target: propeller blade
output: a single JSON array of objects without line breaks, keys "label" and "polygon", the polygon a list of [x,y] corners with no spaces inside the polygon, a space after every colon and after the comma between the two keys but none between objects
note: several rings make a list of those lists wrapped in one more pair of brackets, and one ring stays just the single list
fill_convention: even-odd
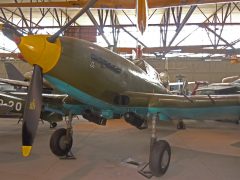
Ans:
[{"label": "propeller blade", "polygon": [[20,41],[22,36],[23,36],[20,32],[19,33],[15,27],[7,23],[3,24],[1,24],[0,27],[0,29],[6,37],[7,37],[11,40],[15,42],[17,45]]},{"label": "propeller blade", "polygon": [[39,120],[41,111],[42,103],[42,84],[43,79],[42,74],[42,69],[39,65],[34,65],[34,68],[32,77],[28,91],[28,94],[25,105],[23,118],[22,135],[22,153],[24,157],[26,157],[30,155],[30,154],[36,133]]},{"label": "propeller blade", "polygon": [[54,43],[55,41],[62,32],[63,32],[73,23],[81,16],[90,8],[98,1],[96,0],[89,0],[85,5],[71,20],[64,26],[58,31],[50,37],[48,39],[49,42]]}]

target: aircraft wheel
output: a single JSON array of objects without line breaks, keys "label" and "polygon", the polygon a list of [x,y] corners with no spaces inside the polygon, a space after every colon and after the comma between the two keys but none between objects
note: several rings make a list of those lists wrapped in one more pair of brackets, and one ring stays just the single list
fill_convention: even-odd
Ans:
[{"label": "aircraft wheel", "polygon": [[177,125],[177,129],[186,129],[185,123],[183,121],[179,121]]},{"label": "aircraft wheel", "polygon": [[54,128],[57,127],[57,123],[56,122],[52,122],[51,124],[50,122],[50,128]]},{"label": "aircraft wheel", "polygon": [[171,150],[170,146],[168,142],[164,140],[160,140],[156,142],[155,142],[152,148],[152,150],[150,154],[149,163],[149,167],[153,175],[158,177],[164,175],[167,170],[169,166],[171,155]]},{"label": "aircraft wheel", "polygon": [[68,153],[71,149],[73,141],[72,136],[69,136],[68,140],[66,135],[67,131],[66,129],[62,128],[57,130],[52,134],[50,141],[50,148],[53,154],[57,155],[58,156],[64,156],[68,154]]}]

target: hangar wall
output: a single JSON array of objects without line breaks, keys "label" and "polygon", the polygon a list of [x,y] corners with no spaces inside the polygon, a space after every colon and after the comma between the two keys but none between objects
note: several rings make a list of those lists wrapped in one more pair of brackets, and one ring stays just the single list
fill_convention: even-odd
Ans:
[{"label": "hangar wall", "polygon": [[[194,59],[189,60],[189,59],[170,58],[168,61],[169,73],[171,82],[175,82],[176,80],[176,76],[180,74],[185,76],[186,77],[188,81],[193,81],[200,80],[209,81],[210,83],[215,82],[221,82],[222,78],[230,76],[239,75],[240,75],[240,64],[232,64],[228,61],[204,61],[201,59]],[[154,58],[150,59],[145,60],[152,65],[154,67],[160,72],[164,70],[165,65],[165,61]],[[10,61],[23,73],[30,71],[32,69],[30,65],[26,63],[17,60],[15,61]],[[4,63],[0,61],[0,77],[5,78],[7,78],[6,69],[5,71]]]},{"label": "hangar wall", "polygon": [[[199,58],[193,59],[192,57],[191,60],[187,59],[172,58],[168,60],[169,74],[171,83],[176,81],[176,76],[180,74],[181,75],[185,76],[188,81],[193,81],[200,80],[207,81],[210,83],[217,82],[221,82],[223,77],[224,78],[230,76],[240,75],[240,64],[231,64],[228,60],[222,61],[205,61]],[[163,60],[149,59],[146,61],[151,64],[154,67],[161,73],[164,69],[165,65],[165,61]]]}]

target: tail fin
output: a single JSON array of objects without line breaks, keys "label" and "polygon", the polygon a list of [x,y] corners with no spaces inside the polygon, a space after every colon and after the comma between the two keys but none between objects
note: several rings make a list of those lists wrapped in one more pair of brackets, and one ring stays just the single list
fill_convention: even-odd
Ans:
[{"label": "tail fin", "polygon": [[13,64],[7,62],[3,63],[5,64],[5,66],[8,76],[9,79],[17,80],[21,81],[25,81],[23,80],[25,79],[23,75]]}]

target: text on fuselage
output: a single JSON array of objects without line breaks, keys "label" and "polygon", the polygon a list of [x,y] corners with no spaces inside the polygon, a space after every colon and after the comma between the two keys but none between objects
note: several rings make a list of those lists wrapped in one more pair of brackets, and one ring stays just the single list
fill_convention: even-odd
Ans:
[{"label": "text on fuselage", "polygon": [[122,70],[118,67],[115,65],[111,63],[107,60],[101,57],[94,54],[91,54],[91,60],[93,60],[93,61],[98,63],[104,67],[105,67],[116,73],[121,73]]}]

